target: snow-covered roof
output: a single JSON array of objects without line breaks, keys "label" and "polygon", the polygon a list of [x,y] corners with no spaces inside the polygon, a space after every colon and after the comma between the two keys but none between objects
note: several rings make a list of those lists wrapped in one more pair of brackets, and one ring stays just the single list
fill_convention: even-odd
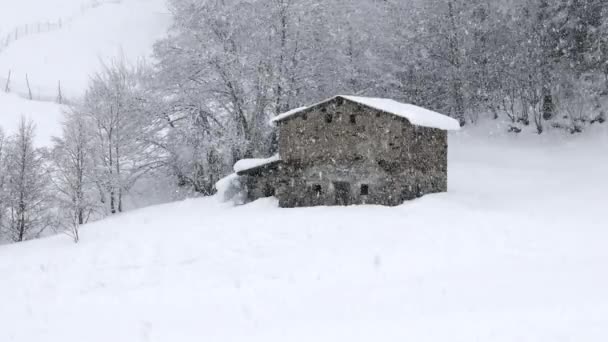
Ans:
[{"label": "snow-covered roof", "polygon": [[442,114],[417,106],[398,102],[391,99],[363,97],[355,96],[339,95],[311,106],[298,108],[279,115],[271,120],[272,124],[282,121],[306,110],[331,101],[337,98],[341,98],[394,115],[407,119],[412,125],[421,126],[446,130],[459,130],[460,126],[457,120]]},{"label": "snow-covered roof", "polygon": [[236,173],[240,173],[249,170],[257,168],[273,163],[280,161],[280,156],[277,154],[269,158],[261,159],[243,159],[236,162],[233,168]]},{"label": "snow-covered roof", "polygon": [[284,113],[278,115],[271,120],[271,123],[274,123],[280,121],[293,115],[299,113],[308,109],[312,107],[314,107],[314,105],[309,107],[305,106],[293,109]]}]

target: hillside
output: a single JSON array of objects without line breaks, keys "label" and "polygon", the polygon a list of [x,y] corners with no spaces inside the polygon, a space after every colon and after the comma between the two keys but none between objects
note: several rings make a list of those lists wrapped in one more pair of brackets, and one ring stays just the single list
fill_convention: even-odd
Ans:
[{"label": "hillside", "polygon": [[0,33],[4,35],[9,33],[16,28],[25,24],[29,24],[37,22],[45,22],[51,20],[53,21],[59,18],[65,18],[73,15],[82,9],[98,2],[94,0],[55,0],[51,1],[31,0],[19,0],[21,1],[4,2],[0,16]]},{"label": "hillside", "polygon": [[21,117],[31,120],[36,123],[36,131],[35,144],[38,146],[50,146],[52,142],[52,136],[61,136],[61,123],[64,107],[53,102],[31,101],[23,98],[15,94],[0,92],[0,126],[5,134],[11,134],[15,132],[18,127]]},{"label": "hillside", "polygon": [[[114,58],[124,58],[133,64],[150,54],[154,42],[166,32],[170,19],[162,0],[122,0],[116,1],[98,2],[97,6],[87,7],[75,14],[66,14],[61,28],[37,34],[30,34],[12,43],[0,53],[0,81],[6,79],[10,69],[14,91],[25,92],[27,88],[25,77],[27,73],[35,98],[53,100],[57,97],[58,82],[60,81],[65,96],[79,96],[85,91],[89,76],[99,69],[102,62]],[[83,1],[73,0],[77,4]],[[48,20],[57,20],[54,16]]]},{"label": "hillside", "polygon": [[473,128],[450,138],[450,193],[425,197],[396,208],[371,207],[279,209],[273,199],[235,208],[214,198],[192,200],[139,210],[91,224],[83,229],[81,244],[75,245],[64,235],[0,248],[0,323],[0,341],[60,341],[376,341],[605,341],[608,336],[608,287],[605,213],[608,166],[608,133],[600,130],[563,141],[560,135],[506,137],[502,135],[480,138]]},{"label": "hillside", "polygon": [[[12,133],[22,115],[35,121],[38,129],[36,142],[40,145],[49,145],[51,136],[60,134],[61,107],[55,103],[60,81],[63,98],[73,99],[83,94],[90,76],[99,69],[102,63],[113,58],[123,58],[132,64],[150,55],[154,41],[165,33],[170,21],[164,0],[58,0],[51,2],[44,0],[25,0],[3,7],[0,13],[0,115],[0,126],[8,134]],[[25,75],[29,80],[33,101],[29,101],[29,91]],[[4,93],[10,71],[9,94]]]},{"label": "hillside", "polygon": [[[23,116],[36,122],[36,146],[52,146],[52,137],[61,134],[63,106],[56,102],[60,86],[63,99],[75,100],[86,92],[88,80],[105,62],[118,57],[132,64],[149,57],[154,43],[175,20],[171,40],[159,45],[158,67],[142,81],[127,73],[101,83],[78,111],[86,117],[51,154],[29,148],[28,137],[8,140],[0,171],[0,342],[197,342],[201,341],[320,342],[514,342],[604,342],[608,340],[608,233],[606,219],[608,184],[608,131],[603,60],[608,60],[608,27],[601,19],[608,9],[604,1],[573,2],[483,1],[273,1],[175,1],[170,15],[164,0],[5,0],[0,8],[0,127],[10,136]],[[460,132],[449,134],[449,192],[429,195],[396,207],[363,206],[280,209],[273,197],[238,207],[215,196],[138,208],[215,190],[212,185],[233,167],[234,161],[253,152],[261,157],[274,147],[276,135],[265,121],[280,111],[340,93],[385,97],[414,103],[454,116],[466,124]],[[80,242],[51,229],[39,234],[47,225],[66,226],[92,213],[96,221],[81,227]],[[414,145],[395,146],[404,128],[386,130],[387,146],[404,155],[425,152]],[[357,115],[337,109],[325,115],[325,124],[357,124]],[[423,113],[406,118],[415,124],[424,124],[430,117]],[[375,100],[366,105],[388,112],[387,102]],[[354,137],[369,129],[352,125]],[[372,183],[360,190],[375,191]],[[407,135],[419,141],[424,134]]]}]

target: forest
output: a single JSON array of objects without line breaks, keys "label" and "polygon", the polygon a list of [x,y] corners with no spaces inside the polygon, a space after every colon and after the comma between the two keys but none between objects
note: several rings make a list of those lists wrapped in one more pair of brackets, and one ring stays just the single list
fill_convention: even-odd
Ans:
[{"label": "forest", "polygon": [[165,191],[165,201],[188,197],[214,195],[216,182],[231,173],[233,164],[242,158],[267,157],[276,151],[276,131],[268,121],[280,113],[339,94],[383,97],[424,107],[455,117],[464,128],[494,119],[506,134],[544,134],[552,129],[568,135],[583,134],[588,127],[605,123],[608,103],[608,3],[604,0],[410,0],[169,0],[174,23],[165,38],[155,44],[153,57],[134,66],[122,60],[106,61],[102,70],[91,77],[85,95],[79,99],[63,99],[70,104],[63,125],[63,135],[56,138],[53,148],[34,147],[35,126],[24,119],[17,132],[0,133],[0,242],[16,242],[36,238],[51,232],[65,232],[78,240],[79,225],[131,209],[129,199],[137,195],[142,187],[157,186]]}]

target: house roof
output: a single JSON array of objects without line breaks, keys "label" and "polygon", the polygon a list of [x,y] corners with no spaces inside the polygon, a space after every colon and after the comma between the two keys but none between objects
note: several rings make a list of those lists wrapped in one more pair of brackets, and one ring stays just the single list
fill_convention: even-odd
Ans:
[{"label": "house roof", "polygon": [[233,166],[233,170],[239,175],[245,174],[256,170],[262,168],[282,162],[278,154],[269,158],[261,159],[244,159],[240,160]]},{"label": "house roof", "polygon": [[445,130],[459,130],[460,126],[457,120],[447,116],[424,108],[409,104],[402,103],[389,99],[339,95],[310,106],[294,109],[279,115],[272,119],[270,123],[277,123],[294,117],[307,110],[339,98],[400,117],[407,119],[413,125],[440,129]]}]

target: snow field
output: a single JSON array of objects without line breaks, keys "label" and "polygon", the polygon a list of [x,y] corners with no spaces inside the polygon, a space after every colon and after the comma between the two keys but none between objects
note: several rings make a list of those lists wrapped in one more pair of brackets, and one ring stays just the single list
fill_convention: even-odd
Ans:
[{"label": "snow field", "polygon": [[[55,103],[60,81],[63,98],[72,101],[84,93],[90,76],[99,69],[102,64],[113,58],[124,58],[127,62],[136,63],[150,54],[154,41],[165,33],[171,20],[163,0],[22,0],[16,1],[0,0],[0,37],[10,33],[16,27],[38,23],[56,23],[60,19],[63,23],[61,29],[54,29],[48,32],[26,34],[14,41],[0,51],[0,126],[7,135],[14,133],[22,115],[36,123],[36,146],[51,146],[51,136],[60,136],[63,107]],[[4,92],[10,70],[9,94]],[[33,101],[27,100],[31,89]],[[26,74],[29,81],[29,88],[26,81]]]},{"label": "snow field", "polygon": [[15,133],[19,125],[22,116],[28,120],[32,120],[36,125],[36,134],[34,142],[37,147],[52,146],[52,136],[61,136],[61,122],[63,118],[64,107],[52,102],[44,102],[32,101],[22,98],[15,94],[0,92],[0,127],[7,136]]},{"label": "snow field", "polygon": [[427,196],[396,208],[373,207],[280,209],[272,198],[236,208],[213,198],[184,201],[135,211],[89,225],[82,230],[82,242],[76,246],[63,236],[0,247],[0,293],[11,293],[0,298],[0,341],[241,341],[605,341],[608,336],[608,275],[605,271],[608,261],[605,194],[608,190],[608,133],[599,130],[561,143],[559,136],[480,137],[466,130],[450,138],[450,193]]},{"label": "snow field", "polygon": [[[11,78],[13,91],[22,94],[28,92],[25,77],[26,73],[35,99],[54,100],[57,96],[58,85],[60,81],[64,97],[77,97],[83,94],[90,76],[100,69],[101,64],[115,58],[122,58],[131,63],[136,63],[150,55],[154,42],[165,34],[170,22],[170,16],[162,0],[136,0],[100,1],[94,6],[83,0],[60,0],[58,7],[51,6],[47,19],[54,21],[57,16],[63,17],[71,16],[61,29],[44,33],[28,35],[12,43],[0,53],[0,83],[4,85],[9,69],[12,73]],[[21,13],[22,5],[7,5],[22,22],[18,24],[31,23],[41,19],[34,13]],[[27,0],[27,7],[41,11],[49,7],[50,2],[38,0]],[[77,10],[83,6],[88,6],[86,10]],[[76,10],[76,15],[70,14]]]},{"label": "snow field", "polygon": [[15,28],[25,24],[29,24],[39,22],[54,21],[61,18],[69,18],[97,1],[89,0],[54,0],[50,1],[36,0],[21,0],[17,1],[9,0],[0,0],[0,34],[7,34]]}]

